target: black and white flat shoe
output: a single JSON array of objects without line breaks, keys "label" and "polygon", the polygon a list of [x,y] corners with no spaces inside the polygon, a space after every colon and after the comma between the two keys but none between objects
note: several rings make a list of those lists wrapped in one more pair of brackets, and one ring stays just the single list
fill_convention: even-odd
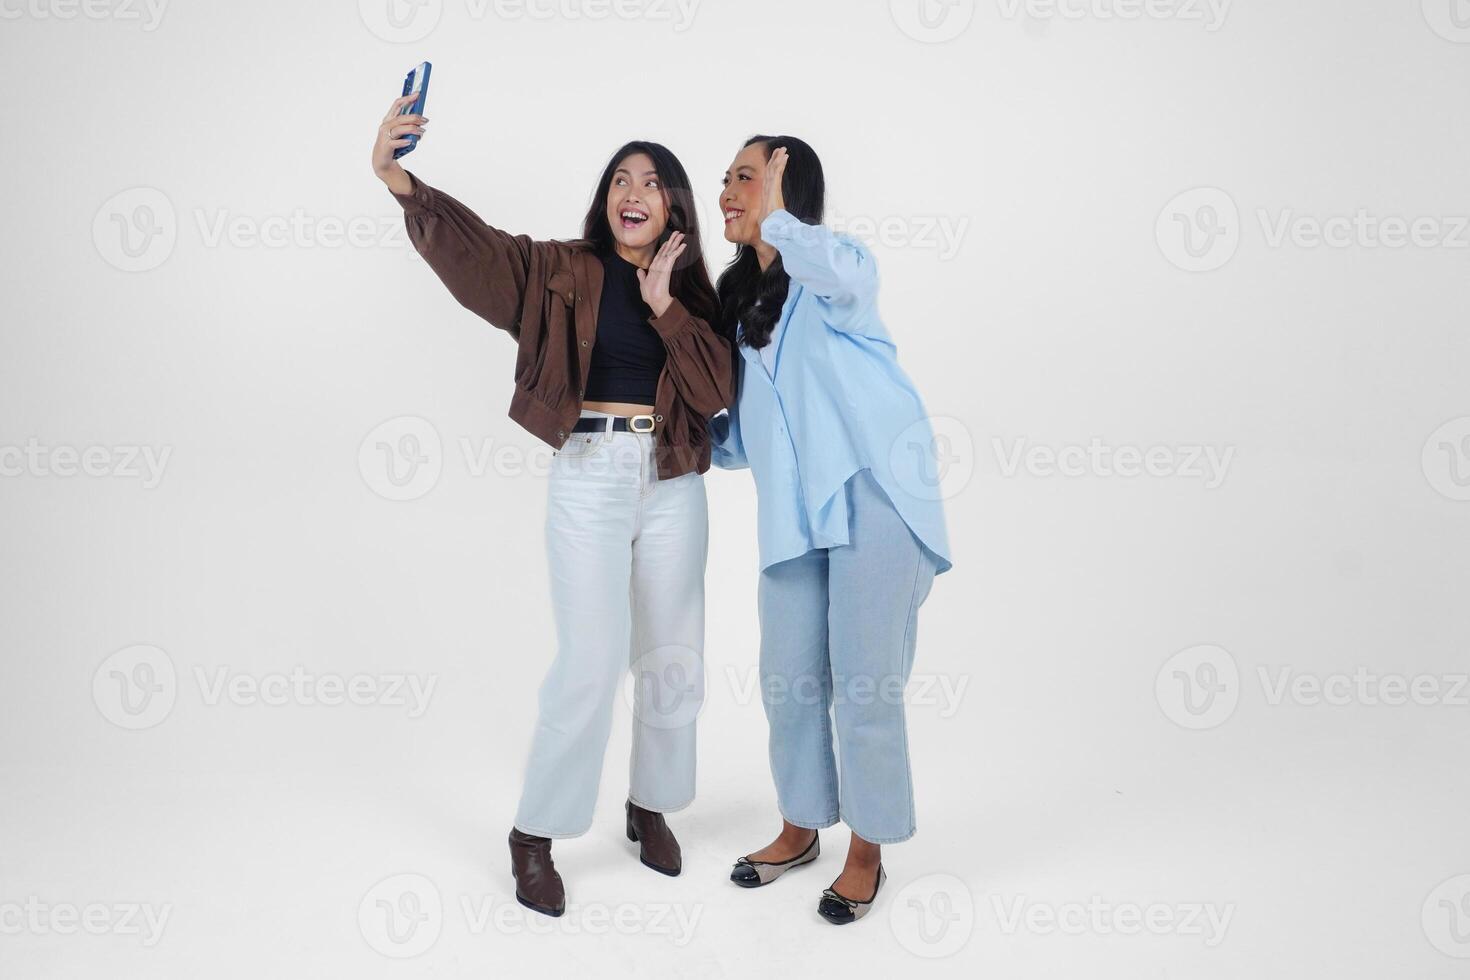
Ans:
[{"label": "black and white flat shoe", "polygon": [[770,862],[752,861],[747,855],[737,859],[730,876],[732,882],[743,887],[751,888],[770,883],[791,869],[814,861],[820,853],[819,834],[814,832],[813,840],[801,854],[787,862]]},{"label": "black and white flat shoe", "polygon": [[827,921],[839,925],[853,922],[867,914],[873,905],[882,886],[886,879],[886,873],[880,863],[873,893],[865,902],[844,897],[830,888],[824,890],[816,911]]}]

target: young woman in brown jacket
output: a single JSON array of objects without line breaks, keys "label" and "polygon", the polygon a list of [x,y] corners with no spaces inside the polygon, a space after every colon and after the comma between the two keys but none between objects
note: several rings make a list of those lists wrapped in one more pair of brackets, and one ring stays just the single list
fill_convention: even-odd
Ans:
[{"label": "young woman in brown jacket", "polygon": [[400,113],[413,96],[395,100],[378,128],[372,167],[403,207],[408,233],[416,249],[462,305],[515,338],[518,344],[510,417],[556,449],[549,476],[546,540],[559,647],[539,692],[539,716],[509,847],[517,897],[525,906],[555,917],[565,910],[564,888],[550,856],[551,839],[580,836],[590,828],[617,687],[631,663],[635,675],[634,738],[625,828],[646,866],[673,876],[681,870],[680,848],[662,815],[688,806],[695,792],[695,720],[703,694],[704,575],[707,552],[707,513],[703,477],[712,457],[707,421],[733,401],[732,348],[718,331],[717,299],[702,256],[698,224],[686,173],[674,154],[655,142],[630,142],[612,155],[597,185],[579,241],[536,241],[492,228],[462,204],[404,171],[392,155],[410,133],[423,136],[428,119]]}]

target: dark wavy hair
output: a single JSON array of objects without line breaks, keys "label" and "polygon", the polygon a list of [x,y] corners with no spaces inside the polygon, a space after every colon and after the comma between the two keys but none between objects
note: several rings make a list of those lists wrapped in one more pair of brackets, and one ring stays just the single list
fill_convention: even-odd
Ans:
[{"label": "dark wavy hair", "polygon": [[719,322],[719,302],[704,259],[698,219],[688,176],[678,158],[662,144],[636,139],[625,144],[612,155],[594,191],[583,225],[583,238],[590,241],[599,255],[606,256],[614,252],[615,242],[607,216],[607,194],[618,166],[630,155],[644,153],[652,159],[668,211],[668,222],[655,247],[661,247],[675,231],[684,233],[686,246],[670,278],[670,293],[694,315],[711,323]]},{"label": "dark wavy hair", "polygon": [[[767,345],[788,293],[789,280],[779,256],[762,272],[755,248],[742,244],[718,280],[718,294],[723,314],[722,329],[732,342],[737,339],[737,326],[742,326],[740,341],[757,350]],[[825,176],[820,159],[809,145],[796,137],[755,135],[743,145],[763,144],[766,160],[777,147],[787,149],[788,161],[782,182],[785,209],[804,223],[814,225],[822,223],[825,203]]]}]

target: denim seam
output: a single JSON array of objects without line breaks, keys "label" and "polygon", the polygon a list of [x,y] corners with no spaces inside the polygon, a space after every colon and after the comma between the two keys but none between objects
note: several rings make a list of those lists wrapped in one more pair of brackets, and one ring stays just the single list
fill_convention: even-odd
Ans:
[{"label": "denim seam", "polygon": [[695,797],[691,797],[686,801],[680,804],[672,806],[654,806],[646,803],[633,796],[631,791],[628,798],[635,806],[648,811],[667,814],[681,811],[692,805]]},{"label": "denim seam", "polygon": [[552,839],[569,839],[584,836],[591,828],[591,824],[579,831],[566,833],[556,833],[529,827],[518,822],[513,825],[515,829],[527,835]]},{"label": "denim seam", "polygon": [[916,830],[911,826],[910,830],[904,835],[895,837],[870,837],[862,833],[843,814],[842,821],[855,835],[868,843],[882,845],[902,843],[912,838]]},{"label": "denim seam", "polygon": [[837,808],[840,814],[840,784],[839,765],[833,743],[833,706],[831,660],[830,627],[827,634],[827,651],[828,668],[821,715],[821,724],[824,747],[823,758],[825,762],[830,763],[825,772],[824,799],[837,801]]},{"label": "denim seam", "polygon": [[[638,676],[632,675],[633,701],[632,707],[633,721],[632,741],[629,766],[630,800],[642,806],[632,795],[631,788],[635,774],[634,770],[640,757],[640,751],[642,740],[642,724],[639,715],[641,688]],[[638,648],[639,614],[634,585],[635,578],[630,567],[628,598],[630,631],[629,640],[629,664],[626,672],[631,674],[634,658]],[[635,523],[634,536],[635,543],[638,535],[638,528]]]},{"label": "denim seam", "polygon": [[793,825],[807,829],[819,830],[828,828],[836,824],[840,818],[834,815],[823,819],[823,822],[814,823],[793,819],[780,805],[778,799],[778,809],[781,813],[784,820]]},{"label": "denim seam", "polygon": [[[912,630],[916,617],[919,584],[922,578],[925,557],[921,549],[917,549],[914,576],[909,608],[905,618],[905,626],[899,650],[899,667],[902,672],[903,659],[907,657]],[[912,768],[907,729],[907,699],[901,695],[899,699],[899,708],[905,765],[905,774],[908,782],[909,826],[908,836],[912,836],[916,827],[916,818],[912,778]],[[904,675],[905,687],[908,678]]]}]

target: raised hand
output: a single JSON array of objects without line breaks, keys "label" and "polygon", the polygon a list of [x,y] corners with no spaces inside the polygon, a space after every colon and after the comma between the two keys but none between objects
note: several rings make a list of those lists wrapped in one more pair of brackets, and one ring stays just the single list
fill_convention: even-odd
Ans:
[{"label": "raised hand", "polygon": [[402,138],[409,134],[416,134],[423,138],[428,118],[417,114],[400,115],[402,108],[418,99],[415,93],[394,100],[379,126],[372,152],[372,164],[374,173],[396,193],[410,193],[411,187],[406,175],[392,155],[397,148],[409,145],[410,140]]},{"label": "raised hand", "polygon": [[788,161],[787,148],[779,147],[773,150],[766,164],[763,180],[763,199],[760,217],[761,221],[776,211],[784,209],[784,196],[782,190],[784,174]]},{"label": "raised hand", "polygon": [[662,317],[671,304],[670,283],[671,275],[678,259],[688,245],[682,232],[673,232],[655,256],[648,270],[638,269],[637,274],[643,300],[652,310],[656,317]]}]

